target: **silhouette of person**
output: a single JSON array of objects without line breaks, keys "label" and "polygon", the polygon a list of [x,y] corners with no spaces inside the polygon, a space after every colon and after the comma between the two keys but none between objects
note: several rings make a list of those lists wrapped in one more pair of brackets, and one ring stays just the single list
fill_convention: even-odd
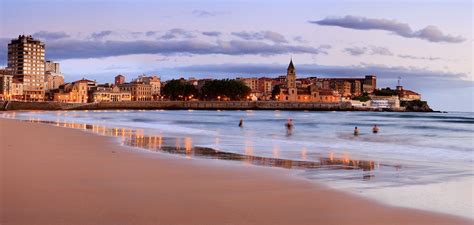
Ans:
[{"label": "silhouette of person", "polygon": [[287,134],[288,136],[292,134],[293,126],[294,128],[293,122],[291,118],[290,117],[285,125],[287,129]]},{"label": "silhouette of person", "polygon": [[238,125],[239,127],[243,127],[243,119],[241,118]]},{"label": "silhouette of person", "polygon": [[379,129],[376,124],[375,124],[372,129],[372,132],[375,134],[379,132]]},{"label": "silhouette of person", "polygon": [[359,131],[357,125],[354,129],[354,136],[355,136],[359,135]]}]

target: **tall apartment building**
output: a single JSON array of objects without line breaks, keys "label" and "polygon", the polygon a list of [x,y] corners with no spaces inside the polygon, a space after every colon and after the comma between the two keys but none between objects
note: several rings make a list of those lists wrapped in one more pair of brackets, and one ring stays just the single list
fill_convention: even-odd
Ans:
[{"label": "tall apartment building", "polygon": [[13,39],[8,45],[8,67],[12,69],[13,71],[14,78],[18,79],[23,85],[23,94],[25,100],[34,101],[41,101],[44,99],[45,61],[45,43],[35,39],[30,35],[20,35],[17,39]]}]

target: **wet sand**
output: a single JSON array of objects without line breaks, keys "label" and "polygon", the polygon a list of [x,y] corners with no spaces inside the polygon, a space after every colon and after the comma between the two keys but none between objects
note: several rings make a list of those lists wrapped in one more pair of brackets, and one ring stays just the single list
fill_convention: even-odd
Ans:
[{"label": "wet sand", "polygon": [[359,197],[326,188],[292,176],[286,170],[250,166],[230,165],[210,160],[198,160],[134,150],[128,147],[119,146],[114,138],[100,136],[78,130],[55,127],[47,125],[10,120],[0,119],[0,192],[0,224],[67,224],[71,225],[104,224],[118,225],[129,224],[322,224],[472,224],[472,221],[450,216],[409,209],[390,207]]}]

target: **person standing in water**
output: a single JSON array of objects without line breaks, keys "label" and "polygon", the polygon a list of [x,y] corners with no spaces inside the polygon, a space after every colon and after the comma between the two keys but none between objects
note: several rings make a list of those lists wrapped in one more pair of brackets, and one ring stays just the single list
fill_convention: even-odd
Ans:
[{"label": "person standing in water", "polygon": [[239,127],[243,127],[243,118],[240,118],[239,124],[238,125]]},{"label": "person standing in water", "polygon": [[379,129],[375,123],[372,129],[373,133],[375,134],[379,132]]},{"label": "person standing in water", "polygon": [[285,125],[287,129],[287,134],[288,136],[292,134],[293,126],[294,126],[293,123],[292,119],[290,117]]},{"label": "person standing in water", "polygon": [[354,136],[358,136],[359,135],[359,131],[357,125],[354,129]]}]

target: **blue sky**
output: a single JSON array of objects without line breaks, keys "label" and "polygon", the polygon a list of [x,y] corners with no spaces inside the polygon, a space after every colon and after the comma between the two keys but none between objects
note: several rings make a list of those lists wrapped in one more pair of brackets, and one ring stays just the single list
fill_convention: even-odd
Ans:
[{"label": "blue sky", "polygon": [[299,76],[311,76],[326,77],[377,75],[379,86],[395,86],[398,77],[402,78],[402,85],[421,93],[424,99],[429,101],[433,108],[440,110],[474,111],[472,61],[473,44],[472,1],[427,1],[423,0],[405,1],[318,1],[314,0],[274,1],[267,0],[259,1],[213,1],[207,0],[195,1],[105,0],[101,1],[83,0],[1,0],[0,5],[0,46],[0,65],[6,65],[6,43],[19,34],[32,34],[46,43],[46,56],[61,63],[62,71],[69,81],[85,77],[102,82],[111,82],[115,74],[122,73],[129,79],[143,73],[160,75],[164,79],[193,76],[198,77],[273,76],[284,74],[289,58],[293,57]]}]

